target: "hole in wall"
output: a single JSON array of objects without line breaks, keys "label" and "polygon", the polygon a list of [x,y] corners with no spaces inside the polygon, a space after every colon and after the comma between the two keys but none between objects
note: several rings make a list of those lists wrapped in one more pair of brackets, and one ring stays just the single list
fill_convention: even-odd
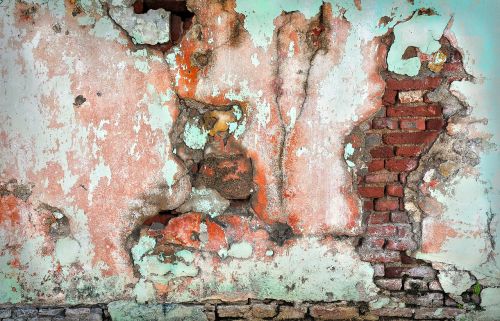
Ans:
[{"label": "hole in wall", "polygon": [[170,39],[169,43],[162,45],[158,45],[160,50],[167,50],[175,44],[179,43],[182,37],[192,25],[192,19],[195,14],[188,10],[186,1],[167,0],[138,0],[133,4],[135,14],[141,14],[145,13],[149,10],[163,9],[170,12]]}]

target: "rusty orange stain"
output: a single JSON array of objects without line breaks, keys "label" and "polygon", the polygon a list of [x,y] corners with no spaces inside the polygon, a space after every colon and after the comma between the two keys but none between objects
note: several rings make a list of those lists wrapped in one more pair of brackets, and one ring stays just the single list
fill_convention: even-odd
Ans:
[{"label": "rusty orange stain", "polygon": [[439,253],[443,244],[446,239],[458,236],[458,232],[451,228],[448,223],[435,221],[429,224],[425,232],[426,237],[423,240],[421,250],[424,253]]},{"label": "rusty orange stain", "polygon": [[13,195],[8,195],[0,198],[0,224],[3,224],[5,222],[9,222],[11,225],[18,224],[20,220],[19,210],[18,206],[21,201]]}]

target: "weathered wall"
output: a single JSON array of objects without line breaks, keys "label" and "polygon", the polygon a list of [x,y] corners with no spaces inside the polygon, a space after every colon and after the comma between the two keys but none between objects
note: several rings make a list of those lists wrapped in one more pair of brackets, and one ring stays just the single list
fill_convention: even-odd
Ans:
[{"label": "weathered wall", "polygon": [[[110,1],[12,1],[0,1],[1,87],[0,96],[0,304],[58,305],[126,300],[110,306],[110,312],[137,308],[132,302],[238,301],[247,299],[326,302],[348,301],[378,312],[367,317],[428,317],[494,320],[500,318],[499,207],[499,111],[498,22],[499,3],[495,1],[227,1],[187,1],[188,19],[169,8],[138,13],[164,1]],[[415,312],[419,306],[432,312]]]}]

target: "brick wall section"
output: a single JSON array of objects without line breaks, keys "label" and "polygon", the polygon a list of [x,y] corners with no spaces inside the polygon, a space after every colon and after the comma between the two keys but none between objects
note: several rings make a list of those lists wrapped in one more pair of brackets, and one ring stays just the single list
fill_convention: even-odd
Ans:
[{"label": "brick wall section", "polygon": [[371,121],[370,128],[366,133],[366,138],[379,143],[369,147],[369,154],[371,159],[367,165],[368,171],[364,176],[359,178],[358,194],[364,199],[364,209],[368,214],[368,224],[365,236],[360,250],[363,260],[375,263],[401,263],[401,252],[416,249],[417,244],[413,238],[412,227],[404,208],[403,198],[407,174],[417,168],[420,154],[429,148],[432,143],[436,140],[445,123],[440,105],[435,103],[429,103],[425,101],[425,91],[436,89],[444,79],[440,77],[428,77],[421,79],[397,79],[390,77],[386,81],[387,86],[383,99],[384,107]]},{"label": "brick wall section", "polygon": [[[280,301],[246,301],[237,303],[223,304],[185,305],[203,309],[208,321],[223,320],[250,320],[254,321],[265,320],[379,320],[394,320],[393,317],[398,317],[419,320],[452,320],[457,315],[464,312],[460,309],[450,307],[440,308],[436,307],[404,308],[385,308],[369,311],[366,304],[334,303],[298,303],[294,304]],[[0,308],[0,320],[5,321],[107,321],[111,320],[105,305],[82,307],[45,307],[41,308],[29,307]],[[146,315],[144,320],[151,320]]]},{"label": "brick wall section", "polygon": [[405,308],[375,310],[370,312],[382,318],[389,317],[416,319],[431,318],[430,310],[441,307],[447,311],[442,319],[457,310],[455,302],[448,299],[437,281],[436,272],[429,264],[409,257],[405,252],[416,250],[418,245],[413,230],[420,231],[420,226],[414,226],[404,207],[404,191],[407,175],[418,167],[420,155],[426,152],[436,140],[446,124],[441,105],[426,100],[426,92],[434,90],[448,79],[440,77],[408,78],[395,78],[389,75],[386,81],[386,90],[383,97],[383,107],[363,128],[369,128],[365,133],[365,154],[369,155],[366,166],[367,170],[358,177],[358,193],[362,197],[367,220],[367,229],[358,249],[362,260],[370,262],[375,266],[375,282],[382,291],[391,296],[396,297],[406,304]]}]

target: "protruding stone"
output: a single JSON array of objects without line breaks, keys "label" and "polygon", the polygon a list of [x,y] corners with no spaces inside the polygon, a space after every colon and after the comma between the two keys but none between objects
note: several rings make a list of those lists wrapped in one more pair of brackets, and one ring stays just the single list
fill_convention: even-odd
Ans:
[{"label": "protruding stone", "polygon": [[112,7],[109,11],[110,16],[131,36],[135,43],[153,45],[167,43],[170,39],[170,12],[165,11],[164,9],[150,10],[143,14],[135,14],[132,7]]}]

